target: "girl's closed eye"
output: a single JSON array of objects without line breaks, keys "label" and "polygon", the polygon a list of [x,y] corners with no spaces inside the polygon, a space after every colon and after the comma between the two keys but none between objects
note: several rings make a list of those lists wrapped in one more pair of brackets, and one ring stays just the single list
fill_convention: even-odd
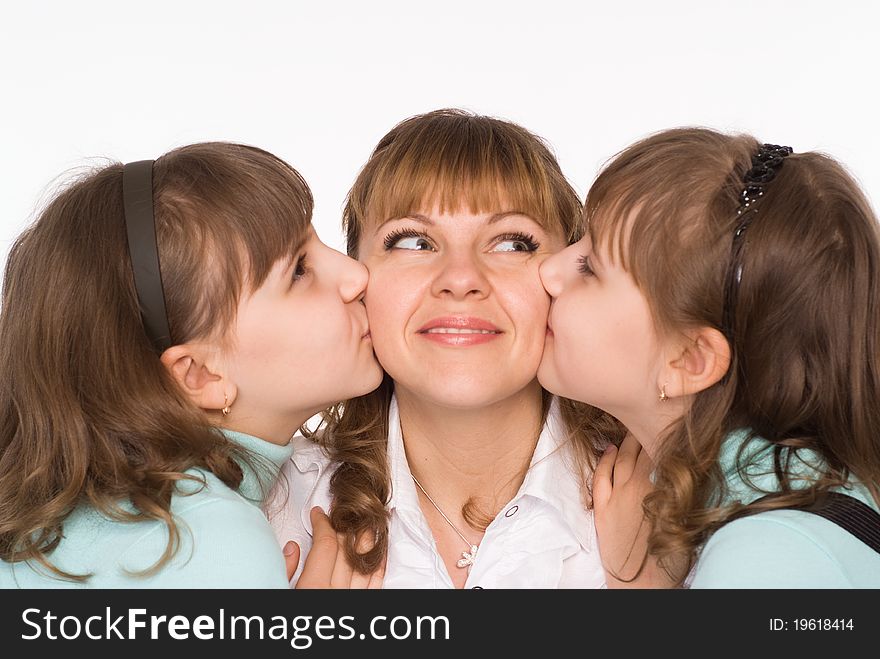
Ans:
[{"label": "girl's closed eye", "polygon": [[588,255],[582,255],[577,259],[578,265],[578,271],[584,276],[591,277],[596,275],[593,269]]},{"label": "girl's closed eye", "polygon": [[540,245],[531,234],[519,232],[501,234],[503,235],[497,236],[494,251],[509,252],[524,252],[529,253],[537,251]]},{"label": "girl's closed eye", "polygon": [[385,250],[400,249],[418,251],[432,251],[434,248],[429,237],[426,233],[412,229],[400,229],[391,232],[385,238],[383,242]]}]

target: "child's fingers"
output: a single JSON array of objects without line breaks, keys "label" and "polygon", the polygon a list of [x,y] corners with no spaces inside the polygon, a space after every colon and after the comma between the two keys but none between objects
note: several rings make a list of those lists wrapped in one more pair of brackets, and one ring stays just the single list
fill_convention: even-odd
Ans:
[{"label": "child's fingers", "polygon": [[610,500],[613,489],[613,477],[615,461],[618,451],[614,445],[608,445],[593,474],[592,495],[594,508],[601,508]]},{"label": "child's fingers", "polygon": [[[351,580],[351,589],[366,589],[370,587],[370,581],[373,575],[371,574],[363,574],[353,569]],[[358,536],[357,548],[358,552],[362,554],[367,552],[372,548],[373,544],[372,538],[373,534],[368,531],[364,531]]]},{"label": "child's fingers", "polygon": [[293,541],[288,541],[283,548],[283,552],[285,560],[287,577],[288,581],[292,579],[299,565],[300,551],[299,545]]},{"label": "child's fingers", "polygon": [[304,563],[303,571],[297,583],[296,588],[326,588],[330,586],[338,551],[338,543],[336,534],[331,525],[329,519],[319,507],[313,507],[310,513],[310,517],[313,529],[313,543]]},{"label": "child's fingers", "polygon": [[330,582],[330,587],[338,589],[348,589],[352,587],[352,583],[354,572],[352,567],[347,559],[345,551],[345,539],[343,535],[337,533],[337,557],[333,569]]},{"label": "child's fingers", "polygon": [[350,589],[366,589],[369,587],[369,583],[371,576],[370,574],[363,574],[357,571],[353,571],[350,583]]},{"label": "child's fingers", "polygon": [[641,451],[641,445],[631,434],[627,434],[620,446],[617,458],[614,465],[613,480],[616,485],[623,485],[630,479]]},{"label": "child's fingers", "polygon": [[384,578],[385,572],[385,562],[383,561],[382,565],[371,575],[367,587],[369,589],[382,589],[383,585]]}]

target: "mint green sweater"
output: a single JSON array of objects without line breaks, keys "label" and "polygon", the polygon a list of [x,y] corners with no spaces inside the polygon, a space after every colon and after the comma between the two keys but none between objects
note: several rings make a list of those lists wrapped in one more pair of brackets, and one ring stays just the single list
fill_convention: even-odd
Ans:
[{"label": "mint green sweater", "polygon": [[180,531],[180,547],[171,560],[152,576],[140,576],[132,573],[152,566],[165,550],[168,536],[165,524],[160,522],[122,522],[109,519],[85,504],[76,509],[64,522],[62,541],[49,557],[56,566],[75,574],[92,573],[92,577],[82,584],[61,579],[35,563],[0,563],[0,588],[288,588],[284,560],[271,527],[259,507],[263,493],[267,492],[282,465],[292,454],[292,445],[278,446],[245,434],[223,431],[227,437],[262,458],[259,473],[245,467],[245,477],[238,491],[231,490],[209,471],[193,470],[187,472],[205,479],[206,487],[192,481],[181,481],[178,487],[184,493],[172,497],[171,508]]},{"label": "mint green sweater", "polygon": [[[834,523],[814,514],[793,510],[780,510],[761,513],[736,520],[723,526],[712,535],[702,550],[692,576],[691,588],[880,588],[880,554]],[[778,481],[773,471],[773,453],[771,445],[759,436],[747,444],[745,456],[752,458],[744,479],[737,469],[736,455],[746,438],[746,431],[739,431],[730,435],[722,448],[720,463],[727,477],[729,500],[747,503],[778,489]],[[794,472],[802,478],[793,482],[793,487],[806,487],[808,478],[815,473],[813,465],[820,464],[819,457],[809,451],[800,451],[801,461],[794,460]],[[864,486],[852,480],[848,488],[837,491],[857,498],[877,511],[878,506]]]}]

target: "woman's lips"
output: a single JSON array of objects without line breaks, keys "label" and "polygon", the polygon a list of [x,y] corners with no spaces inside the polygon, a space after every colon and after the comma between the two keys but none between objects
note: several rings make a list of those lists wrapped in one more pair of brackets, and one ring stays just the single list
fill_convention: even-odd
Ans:
[{"label": "woman's lips", "polygon": [[472,317],[454,316],[435,318],[426,323],[416,332],[419,336],[438,344],[450,346],[467,346],[487,343],[501,336],[503,332],[492,323],[483,319]]}]

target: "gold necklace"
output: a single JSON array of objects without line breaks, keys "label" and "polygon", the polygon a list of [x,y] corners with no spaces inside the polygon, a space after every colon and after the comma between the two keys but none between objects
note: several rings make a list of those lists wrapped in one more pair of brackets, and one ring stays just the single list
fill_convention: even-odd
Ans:
[{"label": "gold necklace", "polygon": [[453,529],[465,543],[469,549],[461,553],[463,557],[456,562],[457,567],[462,568],[467,568],[470,572],[470,567],[474,564],[479,546],[471,543],[452,522],[442,510],[434,501],[413,474],[412,477],[413,480],[428,500],[443,518]]}]

